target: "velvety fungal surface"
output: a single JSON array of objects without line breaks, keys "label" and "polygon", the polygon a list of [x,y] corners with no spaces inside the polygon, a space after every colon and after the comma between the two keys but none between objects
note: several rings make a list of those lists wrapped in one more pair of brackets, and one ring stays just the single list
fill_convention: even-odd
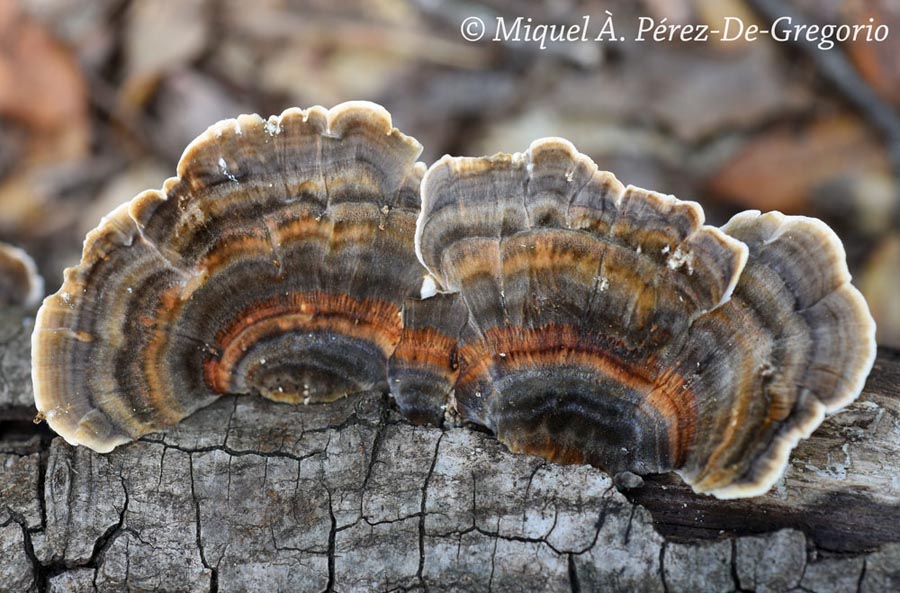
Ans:
[{"label": "velvety fungal surface", "polygon": [[248,115],[216,124],[187,148],[174,178],[113,211],[86,239],[82,262],[66,271],[64,285],[39,310],[33,341],[35,397],[39,411],[66,440],[102,451],[177,422],[222,394],[256,394],[285,403],[320,403],[361,391],[389,392],[409,420],[439,424],[447,420],[483,426],[510,448],[565,463],[591,463],[613,474],[677,471],[695,490],[723,497],[752,496],[766,491],[782,473],[791,449],[832,413],[856,398],[875,359],[874,324],[862,297],[851,285],[842,244],[824,223],[807,218],[744,211],[721,228],[707,226],[700,205],[620,183],[563,139],[539,139],[525,153],[477,158],[444,157],[425,172],[418,143],[392,127],[389,114],[372,103],[347,103],[331,109],[290,110],[268,120]]},{"label": "velvety fungal surface", "polygon": [[782,473],[790,450],[820,424],[825,414],[843,407],[858,395],[875,357],[874,325],[861,294],[851,286],[842,244],[822,221],[745,211],[720,229],[706,226],[698,204],[619,183],[565,140],[547,139],[534,142],[526,153],[479,158],[443,158],[425,174],[416,240],[419,257],[443,291],[458,295],[470,313],[468,324],[458,334],[458,375],[451,404],[465,421],[485,426],[510,448],[567,463],[592,463],[612,473],[677,471],[695,490],[723,497],[752,496],[766,491]]},{"label": "velvety fungal surface", "polygon": [[61,291],[46,299],[38,315],[33,344],[35,397],[38,409],[66,440],[104,452],[143,434],[174,424],[223,393],[254,393],[283,402],[321,402],[364,390],[385,390],[387,361],[401,336],[401,308],[405,297],[419,294],[423,273],[412,246],[419,201],[418,188],[425,166],[415,163],[422,146],[392,127],[389,113],[372,103],[346,103],[332,109],[288,110],[278,117],[243,116],[214,125],[187,148],[178,166],[178,176],[167,180],[162,190],[142,193],[107,216],[87,237],[81,264],[67,270]]},{"label": "velvety fungal surface", "polygon": [[22,249],[5,243],[0,242],[0,306],[19,306],[32,307],[38,304],[44,295],[44,285],[42,277],[38,273],[34,260]]}]

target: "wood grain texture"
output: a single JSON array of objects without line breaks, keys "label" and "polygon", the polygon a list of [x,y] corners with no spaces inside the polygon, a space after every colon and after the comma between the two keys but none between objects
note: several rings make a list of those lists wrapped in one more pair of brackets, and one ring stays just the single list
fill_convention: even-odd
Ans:
[{"label": "wood grain texture", "polygon": [[900,354],[882,350],[860,400],[829,420],[794,452],[788,472],[769,495],[742,501],[723,501],[696,495],[672,476],[646,478],[642,487],[620,493],[606,474],[588,466],[558,466],[532,456],[511,454],[486,434],[465,430],[411,426],[377,393],[319,406],[290,406],[252,397],[226,397],[167,432],[150,435],[106,455],[70,446],[29,421],[34,409],[27,405],[30,319],[10,309],[0,316],[0,382],[19,377],[1,392],[4,423],[0,451],[0,591],[386,591],[391,590],[490,591],[888,591],[900,588],[900,490],[896,479],[900,454]]}]

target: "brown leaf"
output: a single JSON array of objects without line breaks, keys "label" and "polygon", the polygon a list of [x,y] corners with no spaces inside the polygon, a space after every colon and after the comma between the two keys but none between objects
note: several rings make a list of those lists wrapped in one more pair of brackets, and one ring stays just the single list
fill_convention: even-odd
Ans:
[{"label": "brown leaf", "polygon": [[817,193],[832,187],[848,187],[874,176],[882,176],[887,172],[888,166],[884,151],[875,135],[858,120],[850,116],[840,115],[821,119],[799,129],[791,126],[780,126],[751,140],[717,172],[713,174],[708,182],[708,191],[743,207],[764,210],[779,210],[786,213],[804,213],[813,209]]},{"label": "brown leaf", "polygon": [[34,160],[48,160],[77,156],[87,150],[90,129],[88,119],[86,84],[76,62],[66,49],[39,24],[19,11],[15,2],[0,2],[0,115],[26,127],[32,135],[29,150]]},{"label": "brown leaf", "polygon": [[884,240],[876,249],[867,263],[862,275],[860,287],[867,300],[877,326],[877,339],[879,344],[900,349],[900,301],[897,297],[900,291],[900,235],[895,233]]},{"label": "brown leaf", "polygon": [[[883,98],[900,107],[900,36],[894,34],[888,36],[886,40],[878,42],[861,39],[846,44],[847,50],[863,77]],[[848,3],[846,23],[853,25],[869,25],[873,28],[881,24],[887,25],[892,33],[900,30],[900,3],[881,0],[857,0]]]},{"label": "brown leaf", "polygon": [[[776,116],[805,110],[812,98],[802,81],[787,69],[772,44],[748,44],[741,50],[722,52],[705,47],[695,48],[650,43],[636,46],[632,53],[623,56],[619,67],[608,65],[593,72],[562,78],[552,92],[553,106],[562,113],[601,114],[621,120],[642,121],[652,118],[679,139],[692,142],[708,138],[724,131],[753,128]],[[535,100],[547,102],[547,94]]]},{"label": "brown leaf", "polygon": [[182,68],[201,53],[206,47],[210,31],[209,0],[185,0],[178,2],[161,2],[150,0],[141,0],[131,4],[126,17],[125,38],[126,78],[130,81],[147,77],[154,78],[164,73]]}]

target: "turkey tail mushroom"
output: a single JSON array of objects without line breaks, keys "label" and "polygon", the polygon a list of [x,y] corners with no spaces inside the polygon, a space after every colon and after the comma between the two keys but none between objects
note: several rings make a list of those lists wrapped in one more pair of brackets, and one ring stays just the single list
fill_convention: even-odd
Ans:
[{"label": "turkey tail mushroom", "polygon": [[826,413],[835,412],[852,402],[862,389],[876,356],[875,325],[862,295],[851,285],[843,245],[831,229],[815,218],[749,211],[738,214],[721,229],[749,246],[749,260],[729,302],[697,320],[691,328],[689,342],[678,366],[687,377],[690,390],[709,394],[698,408],[698,432],[716,435],[716,439],[698,440],[679,473],[700,492],[711,492],[721,498],[747,497],[765,493],[783,473],[791,450],[821,424]]},{"label": "turkey tail mushroom", "polygon": [[401,413],[412,422],[423,424],[430,423],[436,426],[442,425],[448,406],[453,408],[453,391],[458,377],[457,340],[468,322],[468,311],[458,294],[436,294],[424,299],[408,299],[403,308],[403,328],[399,343],[389,362],[388,372],[390,393],[394,398]]},{"label": "turkey tail mushroom", "polygon": [[393,128],[387,111],[371,103],[347,103],[331,109],[288,110],[279,117],[244,116],[212,126],[186,149],[175,178],[114,210],[86,239],[81,264],[65,271],[64,285],[40,308],[33,337],[33,377],[37,409],[64,439],[102,451],[177,422],[222,394],[256,393],[279,402],[323,403],[360,390],[389,392],[407,419],[440,425],[447,416],[485,427],[510,448],[565,463],[591,463],[613,474],[677,471],[695,490],[725,498],[752,496],[766,491],[783,472],[791,449],[832,413],[856,398],[875,359],[874,325],[862,295],[851,286],[842,244],[825,224],[815,219],[745,211],[720,229],[706,225],[700,205],[620,183],[563,139],[536,140],[525,153],[477,158],[444,157],[425,172],[418,142]]},{"label": "turkey tail mushroom", "polygon": [[20,306],[28,308],[36,306],[44,294],[44,284],[43,279],[39,274],[34,261],[29,254],[22,249],[6,243],[0,242],[0,307],[7,306]]},{"label": "turkey tail mushroom", "polygon": [[61,291],[47,298],[38,315],[33,340],[33,375],[37,408],[67,441],[102,451],[177,422],[224,393],[259,393],[275,401],[326,402],[353,392],[386,388],[386,362],[400,337],[403,299],[419,293],[424,272],[414,254],[413,237],[419,202],[418,189],[425,165],[415,163],[422,146],[392,127],[390,115],[378,105],[354,102],[332,108],[290,109],[278,117],[243,116],[215,124],[187,148],[178,166],[178,176],[167,181],[161,191],[146,191],[110,214],[86,239],[81,264],[67,270]]},{"label": "turkey tail mushroom", "polygon": [[513,450],[534,453],[554,461],[595,464],[611,472],[650,473],[677,470],[696,490],[723,497],[752,495],[767,490],[782,472],[790,449],[821,422],[824,411],[836,410],[856,397],[874,360],[874,326],[861,296],[851,287],[841,244],[823,222],[746,212],[721,229],[706,226],[700,205],[622,184],[560,138],[535,141],[525,153],[472,159],[445,157],[426,172],[416,238],[418,255],[443,291],[459,293],[470,313],[469,328],[458,336],[459,374],[455,389],[455,404],[463,420],[486,427]]}]

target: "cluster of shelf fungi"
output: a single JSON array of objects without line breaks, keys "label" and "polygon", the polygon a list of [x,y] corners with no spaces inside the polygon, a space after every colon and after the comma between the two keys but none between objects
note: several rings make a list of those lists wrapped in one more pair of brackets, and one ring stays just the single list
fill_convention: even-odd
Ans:
[{"label": "cluster of shelf fungi", "polygon": [[[415,569],[379,577],[398,586],[429,582],[442,570],[478,581],[479,571],[443,566],[449,539],[476,555],[488,547],[509,546],[510,557],[536,555],[531,569],[572,583],[660,589],[693,577],[692,562],[736,588],[766,590],[765,558],[795,563],[768,574],[782,585],[814,590],[837,583],[823,571],[855,575],[857,585],[896,578],[897,493],[884,455],[897,450],[897,403],[890,391],[899,363],[886,358],[856,403],[875,358],[874,323],[850,279],[839,239],[816,219],[745,211],[720,228],[706,226],[699,205],[622,184],[561,138],[536,141],[525,153],[477,158],[445,157],[428,168],[417,162],[420,144],[392,127],[388,113],[372,104],[350,103],[331,109],[290,110],[268,120],[248,115],[216,124],[187,148],[174,178],[113,211],[86,239],[82,259],[37,314],[32,344],[35,400],[41,417],[72,445],[84,445],[106,456],[55,441],[48,459],[68,489],[99,488],[119,513],[115,531],[96,534],[89,554],[73,558],[50,531],[55,482],[44,478],[44,516],[35,524],[18,519],[38,566],[80,566],[115,583],[115,554],[146,514],[134,510],[128,479],[140,490],[145,462],[172,474],[195,524],[199,579],[239,579],[240,554],[212,540],[240,528],[211,514],[216,478],[232,480],[235,461],[251,473],[271,461],[322,496],[294,526],[280,525],[267,555],[284,553],[278,537],[307,527],[309,542],[310,583],[325,574],[327,589],[367,564],[358,558],[412,538]],[[616,552],[654,561],[618,581],[603,571]],[[122,480],[72,475],[60,465],[64,456],[69,468],[96,458],[117,471]],[[790,452],[832,413],[850,405],[851,410],[832,417],[788,464]],[[728,538],[781,527],[804,529],[770,536]],[[598,467],[634,488],[623,498],[606,475]],[[271,523],[274,506],[260,501],[260,522]],[[282,408],[246,394],[281,402],[317,405]],[[448,461],[472,446],[461,467]],[[814,563],[831,552],[852,555]],[[361,446],[350,454],[342,438]]]}]

